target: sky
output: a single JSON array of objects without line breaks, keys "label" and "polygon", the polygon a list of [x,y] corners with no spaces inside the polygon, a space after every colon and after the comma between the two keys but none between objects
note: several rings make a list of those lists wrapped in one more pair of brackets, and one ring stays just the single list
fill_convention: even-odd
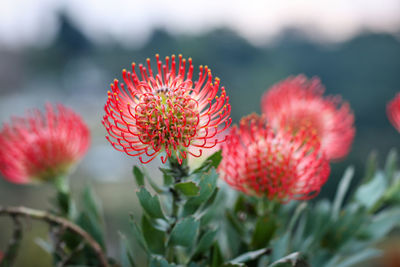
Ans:
[{"label": "sky", "polygon": [[17,48],[28,46],[45,46],[51,43],[55,36],[59,27],[57,13],[66,12],[77,26],[92,40],[101,43],[106,43],[112,40],[128,46],[144,44],[151,34],[152,30],[156,28],[162,28],[173,34],[198,34],[219,27],[228,27],[234,30],[254,44],[264,44],[270,42],[284,30],[289,27],[295,27],[302,30],[314,40],[324,42],[339,42],[350,38],[361,31],[386,32],[396,34],[400,34],[400,0],[266,0],[262,1],[206,0],[199,1],[179,0],[170,1],[152,0],[141,1],[131,0],[83,0],[0,0],[0,47]]}]

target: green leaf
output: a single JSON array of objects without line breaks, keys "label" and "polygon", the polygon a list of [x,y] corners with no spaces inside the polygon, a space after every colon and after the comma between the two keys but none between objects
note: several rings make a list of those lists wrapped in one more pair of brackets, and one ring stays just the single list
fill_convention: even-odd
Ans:
[{"label": "green leaf", "polygon": [[213,167],[209,172],[205,173],[197,174],[192,180],[197,183],[200,188],[199,195],[191,198],[185,203],[184,208],[183,216],[187,216],[191,214],[195,213],[195,211],[211,197],[213,193],[216,188],[216,183],[218,178],[218,174],[216,172]]},{"label": "green leaf", "polygon": [[95,194],[91,187],[92,186],[87,186],[84,191],[83,198],[84,210],[92,216],[94,217],[92,218],[98,222],[96,223],[100,223],[103,224],[103,215],[101,203],[100,201]]},{"label": "green leaf", "polygon": [[398,157],[397,153],[395,149],[391,149],[387,158],[385,166],[385,173],[388,180],[388,182],[389,182],[393,181],[394,175],[397,169],[397,163]]},{"label": "green leaf", "polygon": [[368,157],[366,164],[364,178],[363,177],[363,182],[367,182],[371,180],[375,174],[376,170],[377,172],[378,164],[377,159],[377,155],[376,151],[372,151]]},{"label": "green leaf", "polygon": [[98,221],[93,219],[93,216],[85,212],[82,212],[78,218],[77,220],[77,224],[90,234],[100,245],[103,249],[105,248],[105,244],[104,239],[102,226]]},{"label": "green leaf", "polygon": [[335,221],[338,218],[341,207],[345,196],[347,192],[354,174],[354,167],[350,166],[346,170],[339,184],[333,204],[332,213],[332,217]]},{"label": "green leaf", "polygon": [[146,215],[142,216],[142,232],[148,248],[154,253],[159,254],[164,254],[165,246],[165,233],[153,227]]},{"label": "green leaf", "polygon": [[168,261],[164,258],[160,256],[153,256],[150,261],[149,267],[175,267],[178,265],[168,263]]},{"label": "green leaf", "polygon": [[218,242],[214,243],[212,250],[211,261],[211,267],[218,267],[222,266],[222,265],[224,261],[220,248]]},{"label": "green leaf", "polygon": [[144,176],[143,172],[136,166],[134,166],[133,169],[133,174],[135,178],[136,183],[138,187],[143,186],[145,185]]},{"label": "green leaf", "polygon": [[197,184],[192,181],[187,181],[189,182],[183,182],[175,184],[175,189],[183,194],[188,197],[198,196],[200,191],[200,188]]},{"label": "green leaf", "polygon": [[200,173],[205,171],[209,171],[210,168],[213,167],[216,169],[217,169],[222,159],[222,151],[220,150],[210,156],[203,162],[201,166],[194,170],[193,173]]},{"label": "green leaf", "polygon": [[281,258],[285,255],[287,254],[289,244],[290,234],[287,232],[284,234],[278,239],[274,242],[272,244],[272,251],[271,258],[272,260],[276,260]]},{"label": "green leaf", "polygon": [[349,267],[354,266],[363,262],[365,263],[369,261],[374,258],[379,257],[382,253],[382,252],[376,249],[370,248],[365,249],[365,250],[350,256],[346,258],[341,260],[336,260],[335,262],[331,262],[326,266],[329,267]]},{"label": "green leaf", "polygon": [[142,172],[147,181],[155,192],[159,194],[163,193],[167,190],[165,189],[167,188],[161,187],[155,182],[153,180],[149,173],[147,172],[146,168],[142,168]]},{"label": "green leaf", "polygon": [[142,248],[144,250],[147,252],[149,252],[149,250],[146,243],[141,229],[138,225],[134,219],[132,215],[130,217],[130,221],[131,231],[133,235],[138,243]]},{"label": "green leaf", "polygon": [[297,206],[293,215],[290,221],[288,226],[288,230],[286,231],[291,232],[294,228],[295,224],[296,224],[298,219],[302,213],[306,208],[307,206],[307,202],[302,202]]},{"label": "green leaf", "polygon": [[267,248],[257,250],[248,252],[241,255],[230,261],[228,262],[231,264],[237,264],[244,263],[249,261],[254,260],[264,255],[266,255],[270,253],[271,251],[271,249]]},{"label": "green leaf", "polygon": [[168,186],[167,187],[173,184],[174,182],[174,178],[172,176],[165,173],[163,173],[163,178],[164,186]]},{"label": "green leaf", "polygon": [[215,230],[210,230],[205,233],[200,239],[197,245],[196,244],[196,249],[194,253],[194,255],[200,254],[206,251],[211,247],[214,242],[216,236],[218,232],[217,229],[213,229]]},{"label": "green leaf", "polygon": [[400,225],[400,208],[396,208],[394,209],[386,210],[382,211],[376,215],[374,217],[372,221],[366,228],[367,233],[369,233],[369,238],[373,240],[378,240],[386,235],[395,227]]},{"label": "green leaf", "polygon": [[244,226],[233,213],[232,211],[227,210],[225,214],[228,221],[234,230],[238,231],[237,232],[240,236],[244,236],[245,231]]},{"label": "green leaf", "polygon": [[185,247],[191,247],[196,239],[199,229],[199,225],[200,225],[199,221],[196,221],[193,216],[190,216],[185,218],[178,222],[172,230],[170,238],[169,243],[173,245],[177,245]]},{"label": "green leaf", "polygon": [[269,215],[264,215],[266,216],[261,216],[257,219],[251,242],[251,247],[255,249],[264,248],[268,245],[274,234],[278,226],[276,220],[273,216]]},{"label": "green leaf", "polygon": [[360,186],[356,192],[355,197],[356,201],[367,208],[367,209],[371,209],[379,200],[383,195],[385,192],[387,187],[387,183],[386,178],[382,172],[377,172],[375,176],[372,180],[367,183]]},{"label": "green leaf", "polygon": [[141,187],[139,191],[136,193],[138,197],[140,203],[144,210],[146,214],[152,218],[160,218],[165,219],[165,217],[162,211],[159,199],[157,195],[153,196],[143,187]]},{"label": "green leaf", "polygon": [[126,236],[121,233],[119,233],[120,240],[121,254],[121,263],[122,267],[135,267],[136,265],[134,261],[134,257],[132,252],[133,250],[130,243],[129,242],[126,237]]},{"label": "green leaf", "polygon": [[302,258],[300,253],[298,252],[294,252],[276,261],[269,265],[269,267],[306,267],[310,265],[303,259]]}]

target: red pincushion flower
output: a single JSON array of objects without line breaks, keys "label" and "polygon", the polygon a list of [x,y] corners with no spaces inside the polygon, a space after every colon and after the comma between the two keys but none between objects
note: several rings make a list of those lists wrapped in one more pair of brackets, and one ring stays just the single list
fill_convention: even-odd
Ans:
[{"label": "red pincushion flower", "polygon": [[[141,163],[148,163],[161,153],[165,152],[161,157],[163,164],[172,155],[181,163],[188,153],[196,157],[201,155],[203,148],[211,148],[224,141],[218,135],[231,124],[229,99],[223,86],[219,91],[220,80],[216,77],[213,84],[211,70],[206,66],[200,66],[199,78],[196,82],[192,82],[193,67],[191,58],[187,61],[179,54],[179,61],[177,65],[174,54],[171,58],[166,57],[164,65],[156,54],[157,73],[153,73],[150,63],[150,59],[147,59],[148,69],[140,63],[139,68],[141,78],[135,73],[135,63],[132,64],[132,73],[123,69],[123,78],[126,83],[119,83],[116,79],[111,86],[112,92],[108,92],[108,98],[105,108],[106,115],[102,119],[109,135],[107,138],[114,148],[131,156],[139,156]],[[189,68],[185,77],[186,67]]]},{"label": "red pincushion flower", "polygon": [[81,159],[88,149],[90,137],[88,128],[79,116],[70,109],[61,105],[57,105],[57,112],[50,104],[46,104],[46,114],[42,114],[39,110],[32,110],[29,115],[23,118],[13,118],[11,124],[4,124],[0,134],[0,171],[5,178],[10,181],[16,183],[27,183],[37,181],[46,181],[54,179],[58,176],[66,174],[69,170],[77,161]]},{"label": "red pincushion flower", "polygon": [[400,93],[398,93],[393,100],[388,103],[387,108],[387,114],[390,121],[395,128],[400,132]]},{"label": "red pincushion flower", "polygon": [[281,131],[276,132],[264,122],[266,120],[254,114],[241,119],[239,127],[233,127],[226,141],[222,146],[222,153],[223,159],[219,168],[222,178],[232,187],[249,195],[265,196],[272,200],[277,200],[281,202],[285,202],[295,199],[310,199],[318,194],[322,186],[326,182],[330,172],[329,162],[321,151],[315,136],[311,136],[301,129],[294,137],[291,133]]},{"label": "red pincushion flower", "polygon": [[308,129],[316,134],[321,144],[322,149],[326,155],[328,159],[333,160],[345,157],[349,151],[355,135],[354,120],[354,116],[347,102],[342,102],[341,98],[337,96],[322,97],[325,89],[318,78],[309,79],[302,75],[295,77],[290,77],[283,81],[271,87],[264,95],[262,99],[262,110],[266,117],[270,125],[276,129],[280,128],[292,131],[294,134],[301,129]]}]

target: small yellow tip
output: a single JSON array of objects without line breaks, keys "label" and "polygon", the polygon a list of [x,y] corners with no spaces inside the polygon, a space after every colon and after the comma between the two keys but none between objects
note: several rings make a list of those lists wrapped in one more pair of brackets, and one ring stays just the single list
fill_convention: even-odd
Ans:
[{"label": "small yellow tip", "polygon": [[121,70],[124,72],[127,72],[127,70],[125,69]]},{"label": "small yellow tip", "polygon": [[147,58],[146,61],[149,62],[150,60],[150,58]]},{"label": "small yellow tip", "polygon": [[115,80],[113,81],[118,83],[118,79],[113,79]]},{"label": "small yellow tip", "polygon": [[220,78],[216,77],[215,79],[216,81],[220,81]]}]

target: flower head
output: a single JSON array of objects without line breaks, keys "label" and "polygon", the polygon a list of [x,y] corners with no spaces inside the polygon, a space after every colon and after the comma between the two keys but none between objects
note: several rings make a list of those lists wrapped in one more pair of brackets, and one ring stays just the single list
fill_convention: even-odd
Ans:
[{"label": "flower head", "polygon": [[108,99],[104,109],[106,113],[103,119],[103,123],[107,130],[108,134],[107,138],[114,148],[131,156],[139,156],[139,160],[143,163],[147,163],[160,154],[163,164],[171,156],[176,157],[180,163],[186,157],[188,153],[194,156],[201,156],[203,148],[211,148],[224,141],[218,135],[231,124],[229,98],[226,94],[224,87],[219,88],[220,80],[216,77],[213,83],[211,71],[207,66],[200,66],[198,81],[192,82],[193,68],[191,57],[187,61],[179,54],[179,62],[176,62],[176,56],[166,57],[164,64],[156,54],[157,72],[153,72],[150,63],[150,59],[147,59],[147,68],[140,63],[139,68],[140,77],[136,74],[135,63],[132,64],[132,72],[123,70],[123,78],[125,83],[121,83],[116,80],[111,85],[112,92],[108,92]]},{"label": "flower head", "polygon": [[223,158],[219,168],[222,178],[232,187],[249,195],[264,196],[282,202],[290,201],[292,199],[308,199],[318,195],[322,185],[326,182],[330,172],[329,162],[321,151],[315,136],[310,137],[306,131],[300,130],[296,136],[284,131],[276,132],[266,124],[263,118],[254,114],[242,119],[238,127],[234,126],[228,136],[227,140],[222,146],[222,154]]},{"label": "flower head", "polygon": [[400,132],[400,93],[398,93],[393,100],[390,101],[387,106],[387,114],[390,121],[395,128]]},{"label": "flower head", "polygon": [[288,130],[295,134],[302,129],[308,129],[310,133],[314,133],[319,140],[323,151],[328,159],[333,160],[342,158],[348,154],[355,135],[354,120],[354,116],[347,102],[342,102],[341,98],[337,96],[322,97],[325,89],[318,78],[309,79],[302,75],[295,77],[290,77],[283,81],[271,87],[264,95],[262,99],[262,110],[271,126],[276,129],[280,128]]},{"label": "flower head", "polygon": [[79,116],[71,110],[61,105],[57,105],[57,111],[48,103],[44,114],[37,110],[31,110],[26,117],[20,118],[13,118],[10,124],[4,124],[0,134],[0,171],[5,178],[10,181],[16,183],[27,183],[37,181],[46,181],[54,179],[58,176],[66,174],[69,170],[77,161],[81,159],[88,149],[90,140],[89,131],[86,125]]}]

